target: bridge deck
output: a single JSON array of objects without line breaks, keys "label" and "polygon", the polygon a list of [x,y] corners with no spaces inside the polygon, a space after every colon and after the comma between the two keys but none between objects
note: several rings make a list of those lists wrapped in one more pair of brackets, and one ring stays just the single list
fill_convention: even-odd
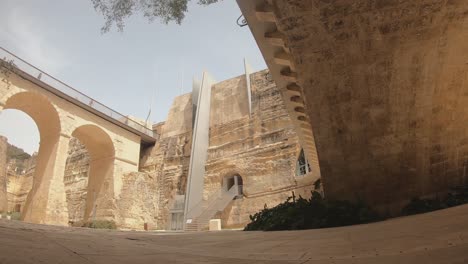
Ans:
[{"label": "bridge deck", "polygon": [[27,62],[0,46],[0,59],[7,63],[15,73],[57,96],[66,100],[108,121],[133,133],[140,136],[143,144],[154,144],[156,137],[152,129],[145,126],[133,120],[110,108],[66,84]]}]

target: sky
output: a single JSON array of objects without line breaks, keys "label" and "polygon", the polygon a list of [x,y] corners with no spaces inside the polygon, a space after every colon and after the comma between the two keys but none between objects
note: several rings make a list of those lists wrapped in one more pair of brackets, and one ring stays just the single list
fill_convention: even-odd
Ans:
[{"label": "sky", "polygon": [[[254,70],[263,70],[266,65],[248,27],[239,27],[236,22],[241,13],[234,0],[225,0],[207,7],[196,5],[197,0],[192,0],[186,17],[181,25],[171,23],[167,25],[157,21],[150,23],[140,15],[134,15],[127,21],[124,32],[118,32],[115,26],[109,33],[101,34],[101,28],[104,23],[103,17],[95,11],[90,0],[0,0],[0,46],[6,49],[53,76],[120,113],[145,119],[152,104],[152,113],[151,120],[156,123],[165,120],[172,101],[177,96],[191,91],[193,77],[200,79],[203,71],[208,71],[218,82],[244,73],[243,61],[245,57]],[[38,149],[39,137],[37,127],[29,116],[16,110],[5,110],[0,113],[0,135],[6,136],[11,143],[31,153]]]}]

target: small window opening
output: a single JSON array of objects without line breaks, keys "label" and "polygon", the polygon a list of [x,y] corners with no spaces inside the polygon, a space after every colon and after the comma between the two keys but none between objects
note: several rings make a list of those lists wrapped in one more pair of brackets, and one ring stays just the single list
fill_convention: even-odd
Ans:
[{"label": "small window opening", "polygon": [[296,176],[303,176],[311,171],[310,165],[308,161],[305,156],[304,151],[302,148],[296,164]]}]

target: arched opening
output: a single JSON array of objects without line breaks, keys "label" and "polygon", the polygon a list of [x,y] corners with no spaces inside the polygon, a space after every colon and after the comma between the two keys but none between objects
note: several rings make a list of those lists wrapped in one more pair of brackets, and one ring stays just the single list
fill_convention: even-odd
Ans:
[{"label": "arched opening", "polygon": [[301,148],[296,164],[296,176],[303,176],[310,172],[311,170],[310,165],[308,161],[305,156],[305,154],[303,148]]},{"label": "arched opening", "polygon": [[[60,134],[60,119],[57,111],[45,96],[32,92],[20,92],[9,97],[6,101],[4,106],[4,110],[13,109],[21,111],[28,115],[34,122],[37,126],[39,134],[40,141],[38,153],[34,160],[35,165],[32,171],[33,179],[29,187],[31,190],[28,194],[24,206],[19,206],[21,213],[21,218],[28,221],[39,223],[44,223],[48,221],[46,218],[47,210],[47,199],[48,191],[41,190],[36,197],[37,187],[40,186],[44,177],[49,177],[54,174],[54,166],[56,159],[59,145],[58,142]],[[56,221],[60,222],[60,216],[66,215],[66,211],[57,213]]]},{"label": "arched opening", "polygon": [[0,139],[0,152],[0,190],[0,213],[9,215],[14,219],[20,218],[25,205],[28,194],[32,188],[34,171],[39,143],[39,133],[38,128],[34,120],[28,115],[21,111],[13,109],[8,109],[0,112],[0,136],[5,137]]},{"label": "arched opening", "polygon": [[243,179],[240,175],[236,173],[237,174],[230,174],[224,177],[222,181],[222,191],[224,192],[224,196],[230,200],[225,199],[226,203],[222,210],[217,213],[215,217],[221,219],[222,226],[230,228],[237,228],[241,226],[232,225],[232,212],[238,209],[234,208],[240,208],[244,201],[243,199],[244,195],[244,186]]},{"label": "arched opening", "polygon": [[243,180],[241,176],[237,174],[236,174],[229,176],[225,176],[223,179],[223,191],[226,192],[237,192],[237,194],[234,199],[241,198],[242,198],[243,194]]},{"label": "arched opening", "polygon": [[114,198],[108,196],[112,195],[112,179],[114,171],[114,160],[115,152],[114,145],[109,135],[101,128],[95,125],[84,125],[76,128],[71,135],[82,143],[86,149],[89,156],[89,164],[86,193],[86,201],[83,218],[84,221],[93,220],[97,217],[106,217],[103,206],[107,200]]}]

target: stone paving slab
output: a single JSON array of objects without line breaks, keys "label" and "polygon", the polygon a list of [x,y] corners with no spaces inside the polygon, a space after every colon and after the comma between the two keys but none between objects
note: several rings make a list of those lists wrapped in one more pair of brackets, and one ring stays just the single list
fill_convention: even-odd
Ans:
[{"label": "stone paving slab", "polygon": [[399,218],[371,224],[315,230],[267,232],[254,232],[232,231],[184,233],[97,230],[82,228],[70,228],[32,224],[16,221],[0,220],[0,264],[19,263],[85,263],[100,264],[110,263],[114,264],[125,263],[242,263],[289,263],[294,264],[317,263],[329,264],[376,263],[390,264],[401,263],[419,263],[464,264],[468,263],[468,204],[431,213]]}]

